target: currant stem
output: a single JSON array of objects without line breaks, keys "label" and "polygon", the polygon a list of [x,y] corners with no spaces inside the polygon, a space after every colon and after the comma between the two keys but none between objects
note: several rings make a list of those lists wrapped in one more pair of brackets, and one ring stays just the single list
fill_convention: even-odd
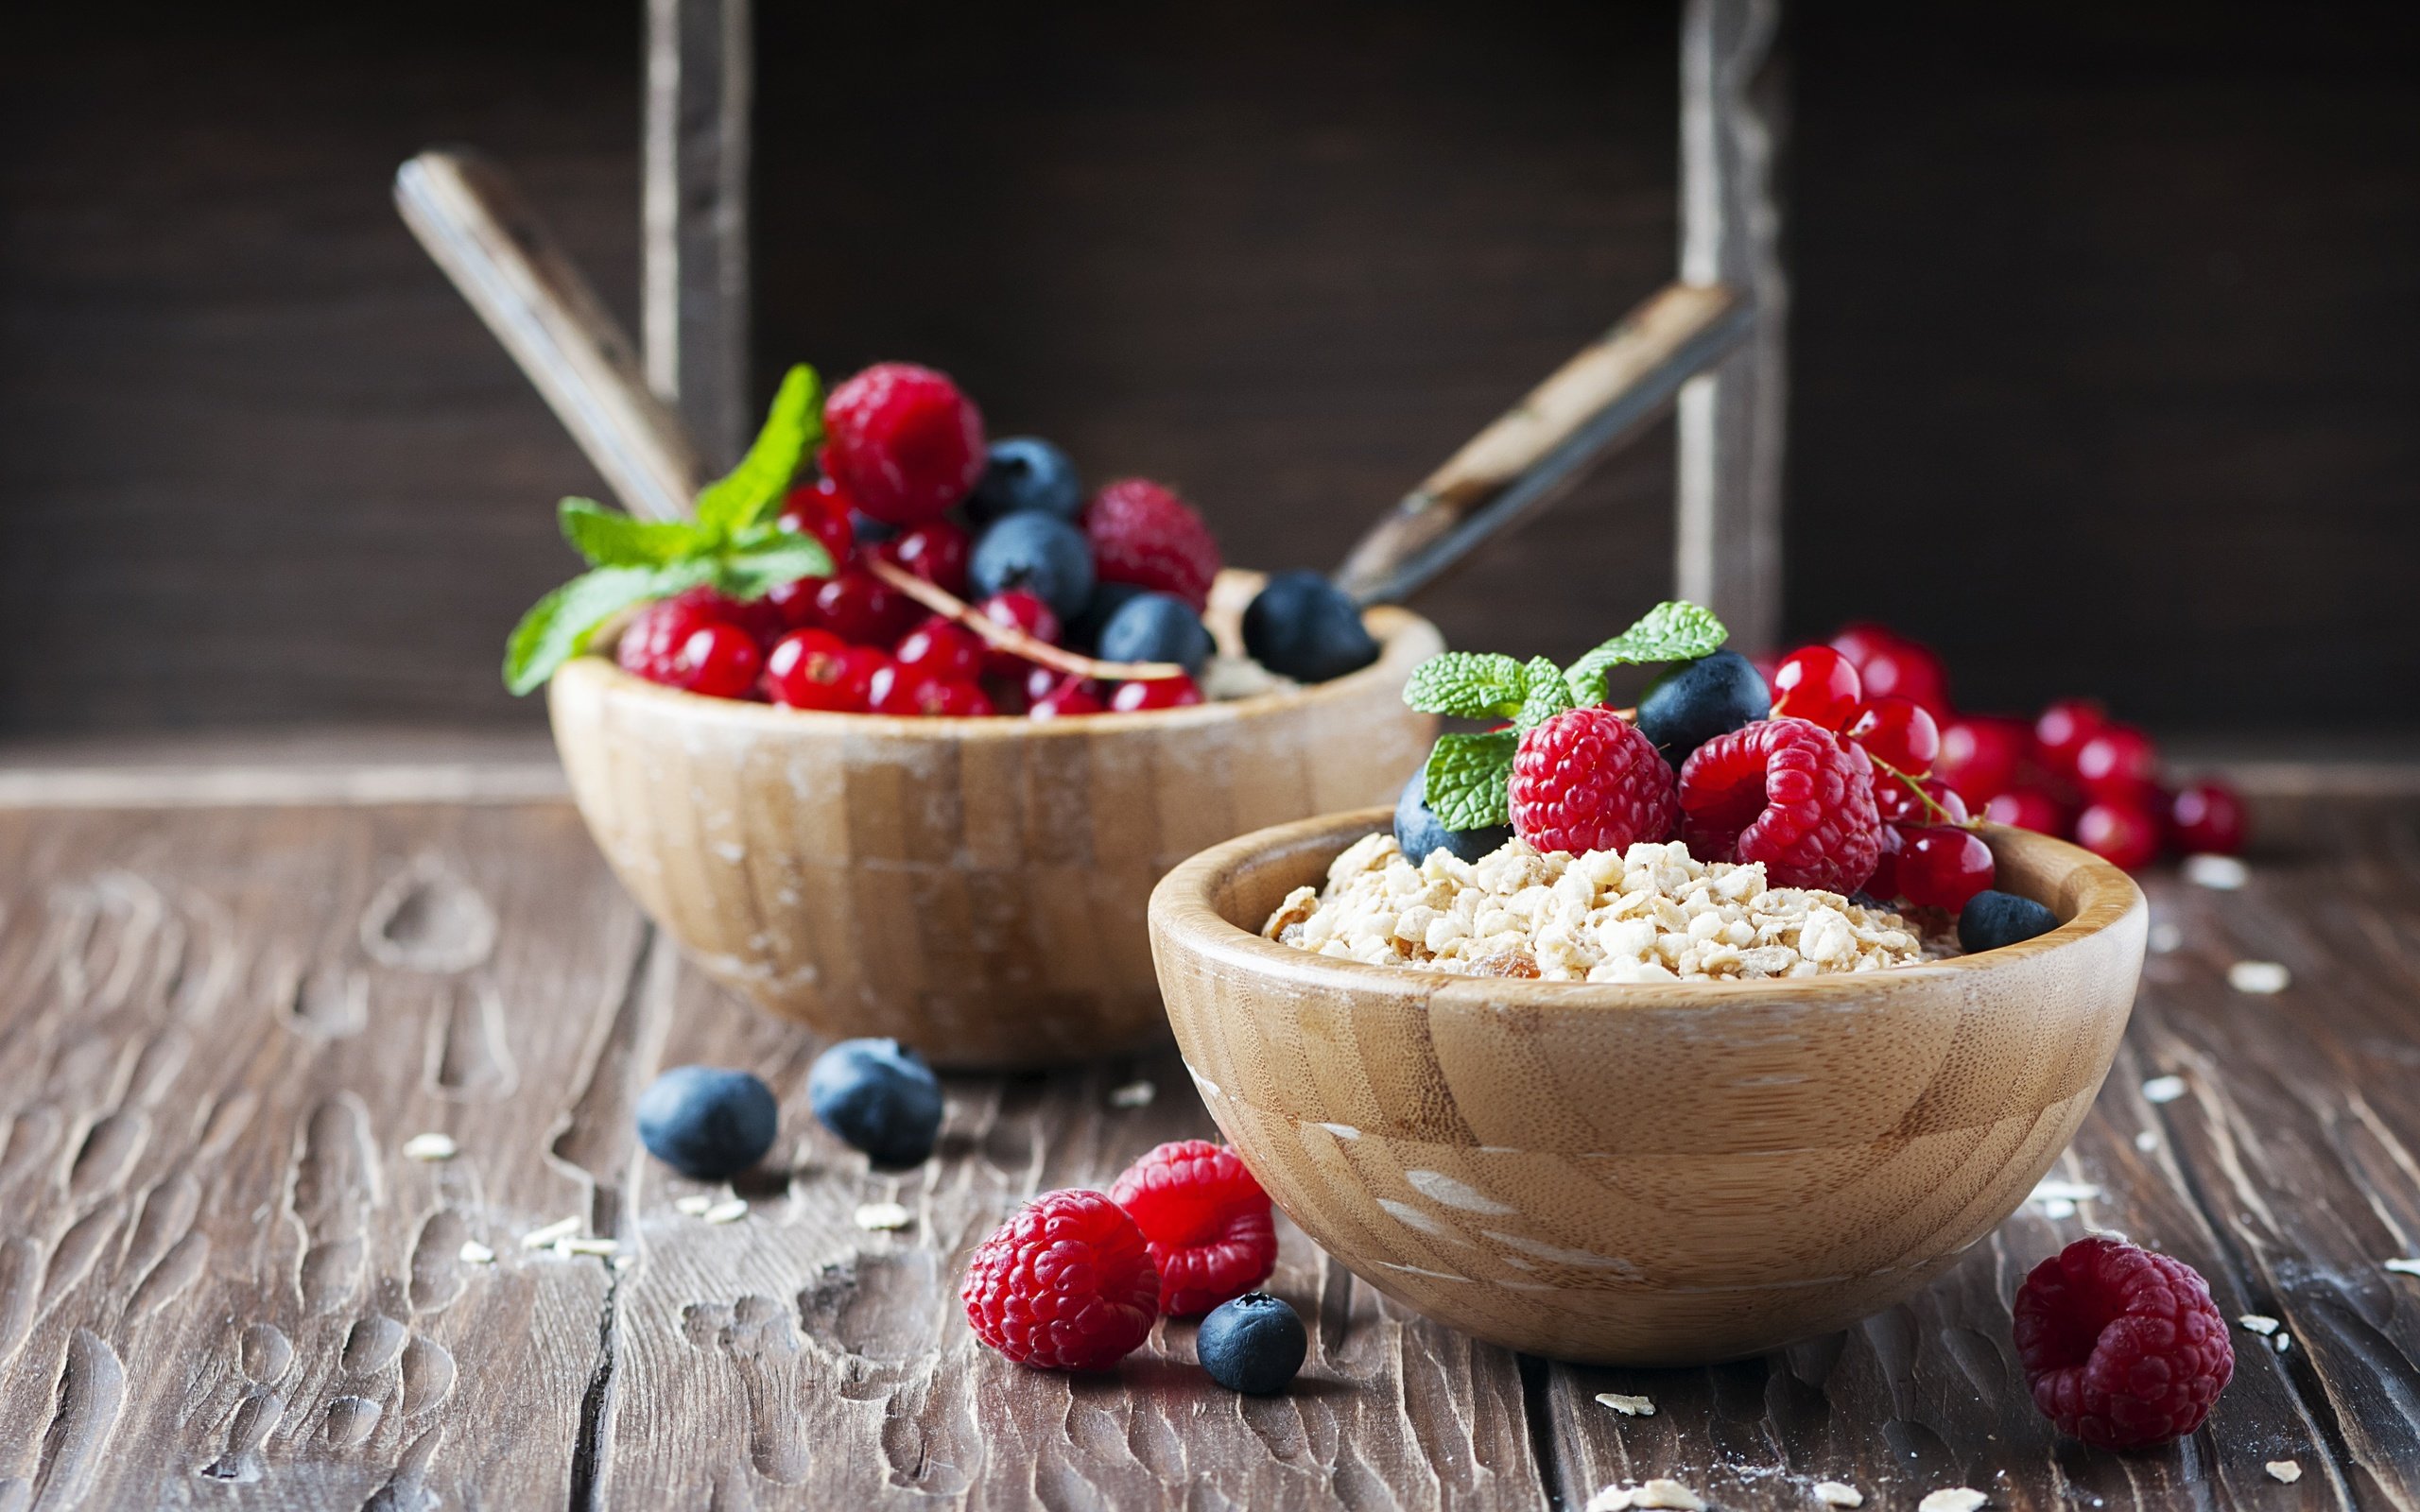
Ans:
[{"label": "currant stem", "polygon": [[863,564],[877,578],[928,609],[970,629],[989,644],[1051,669],[1078,676],[1114,681],[1161,680],[1184,676],[1185,669],[1178,663],[1106,662],[1053,646],[1019,629],[993,621],[968,603],[890,561],[873,557]]},{"label": "currant stem", "polygon": [[1920,781],[1901,771],[1879,758],[1873,757],[1869,750],[1868,758],[1873,765],[1906,786],[1925,807],[1929,821],[1938,825],[1979,832],[1983,821],[1973,817],[1962,820],[1954,819],[1947,809],[1924,789]]}]

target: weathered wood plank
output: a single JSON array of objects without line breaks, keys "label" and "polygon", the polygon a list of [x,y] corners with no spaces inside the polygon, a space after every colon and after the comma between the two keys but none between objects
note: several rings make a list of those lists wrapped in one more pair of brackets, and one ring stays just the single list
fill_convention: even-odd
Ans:
[{"label": "weathered wood plank", "polygon": [[644,144],[642,326],[648,382],[660,398],[677,404],[711,470],[717,472],[738,459],[749,420],[749,175],[753,63],[752,0],[648,0]]},{"label": "weathered wood plank", "polygon": [[[568,1491],[582,1389],[596,1366],[608,1272],[600,1263],[525,1256],[514,1236],[576,1206],[579,1185],[547,1150],[562,1100],[584,1084],[587,1027],[628,973],[641,921],[596,866],[569,810],[553,804],[516,808],[0,816],[0,1505],[226,1504],[298,1507],[462,1503],[561,1504]],[[425,1129],[450,1132],[463,1153],[443,1164],[406,1160],[398,1146]],[[465,1264],[459,1247],[473,1238],[495,1247],[496,1264]]]}]

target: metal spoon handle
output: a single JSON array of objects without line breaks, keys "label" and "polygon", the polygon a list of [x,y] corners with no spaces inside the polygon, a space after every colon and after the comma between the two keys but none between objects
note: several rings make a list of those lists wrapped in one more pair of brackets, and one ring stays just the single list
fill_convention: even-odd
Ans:
[{"label": "metal spoon handle", "polygon": [[647,388],[633,345],[503,169],[473,152],[432,149],[402,164],[392,190],[398,209],[413,232],[521,367],[626,507],[635,515],[665,520],[686,516],[700,483],[699,455],[683,421]]}]

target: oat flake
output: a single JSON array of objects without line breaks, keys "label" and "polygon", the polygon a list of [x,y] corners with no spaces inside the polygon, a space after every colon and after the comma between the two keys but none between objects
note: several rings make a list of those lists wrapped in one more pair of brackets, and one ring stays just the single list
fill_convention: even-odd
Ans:
[{"label": "oat flake", "polygon": [[897,1230],[908,1228],[913,1222],[913,1216],[908,1209],[896,1202],[877,1202],[858,1206],[854,1218],[860,1228],[876,1231]]},{"label": "oat flake", "polygon": [[2158,1106],[2180,1100],[2187,1091],[2187,1083],[2181,1075],[2166,1074],[2147,1080],[2142,1084],[2141,1091],[2145,1100]]},{"label": "oat flake", "polygon": [[1607,1486],[1594,1494],[1585,1505],[1584,1512],[1628,1512],[1636,1494],[1634,1487]]},{"label": "oat flake", "polygon": [[455,1141],[444,1133],[429,1132],[416,1135],[406,1141],[401,1147],[401,1154],[407,1160],[424,1162],[448,1161],[457,1156],[458,1148]]},{"label": "oat flake", "polygon": [[2264,1466],[2265,1470],[2273,1479],[2285,1484],[2292,1484],[2299,1481],[2303,1472],[2297,1461],[2290,1459],[2267,1462]]},{"label": "oat flake", "polygon": [[706,1209],[700,1215],[704,1223],[719,1225],[735,1222],[746,1216],[751,1209],[745,1199],[734,1197],[715,1204]]},{"label": "oat flake", "polygon": [[463,1263],[475,1264],[492,1264],[495,1259],[495,1251],[488,1246],[475,1240],[467,1240],[459,1246],[458,1257]]},{"label": "oat flake", "polygon": [[2414,1276],[2420,1276],[2420,1258],[2391,1258],[2383,1262],[2384,1269],[2394,1273]]},{"label": "oat flake", "polygon": [[2238,991],[2258,995],[2273,995],[2284,991],[2290,983],[2290,972],[2281,963],[2262,961],[2238,961],[2229,967],[2227,976],[2229,985]]},{"label": "oat flake", "polygon": [[1653,1417],[1656,1410],[1651,1399],[1642,1395],[1628,1395],[1611,1392],[1597,1394],[1595,1400],[1628,1417]]},{"label": "oat flake", "polygon": [[1814,1486],[1813,1492],[1817,1500],[1829,1506],[1852,1508],[1861,1506],[1864,1500],[1861,1492],[1852,1486],[1835,1481],[1821,1481]]},{"label": "oat flake", "polygon": [[1652,1478],[1636,1489],[1629,1503],[1633,1508],[1651,1509],[1665,1509],[1668,1512],[1705,1512],[1707,1504],[1697,1493],[1685,1485],[1668,1478]]},{"label": "oat flake", "polygon": [[2247,1314],[2238,1317],[2238,1323],[2246,1329],[2264,1337],[2273,1335],[2281,1326],[2279,1319],[2262,1314]]},{"label": "oat flake", "polygon": [[1148,1080],[1139,1079],[1113,1090],[1109,1095],[1110,1106],[1123,1109],[1132,1109],[1149,1107],[1156,1098],[1156,1085]]},{"label": "oat flake", "polygon": [[2135,1147],[2140,1152],[2149,1153],[2155,1151],[2159,1143],[2159,1136],[2154,1130],[2146,1129],[2137,1132],[2134,1139]]},{"label": "oat flake", "polygon": [[584,1221],[575,1214],[525,1233],[519,1241],[524,1248],[541,1249],[552,1246],[561,1241],[579,1234]]},{"label": "oat flake", "polygon": [[1988,1498],[1985,1494],[1969,1487],[1961,1486],[1936,1490],[1927,1495],[1919,1503],[1918,1512],[1973,1512],[1987,1503]]},{"label": "oat flake", "polygon": [[677,1198],[674,1205],[676,1211],[685,1215],[701,1216],[715,1205],[717,1199],[710,1194],[693,1194]]}]

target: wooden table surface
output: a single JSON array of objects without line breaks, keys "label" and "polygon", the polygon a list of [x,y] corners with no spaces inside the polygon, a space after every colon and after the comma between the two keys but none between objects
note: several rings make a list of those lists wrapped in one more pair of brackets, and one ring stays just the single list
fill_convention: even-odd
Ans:
[{"label": "wooden table surface", "polygon": [[[969,1249],[1024,1197],[1054,1186],[1101,1183],[1153,1142],[1213,1131],[1173,1054],[1026,1080],[952,1079],[941,1155],[908,1174],[877,1174],[813,1125],[803,1093],[812,1040],[748,1010],[687,971],[615,886],[569,808],[525,780],[483,785],[456,772],[421,799],[406,782],[186,785],[152,800],[122,782],[113,807],[48,805],[20,773],[0,833],[0,1507],[1354,1506],[1579,1508],[1604,1484],[1666,1474],[1725,1508],[1811,1507],[1817,1479],[1853,1483],[1876,1508],[1970,1485],[2001,1507],[2201,1504],[2420,1507],[2420,1281],[2380,1264],[2420,1251],[2420,795],[2273,794],[2248,888],[2219,892],[2153,874],[2154,946],[2127,1047],[2059,1177],[2100,1192],[2065,1215],[2029,1206],[1918,1297],[1845,1332],[1720,1368],[1648,1373],[1568,1367],[1477,1344],[1400,1309],[1287,1228],[1274,1286],[1312,1325],[1311,1360],[1288,1396],[1238,1400],[1193,1366],[1191,1326],[1166,1325],[1115,1374],[1080,1378],[1021,1371],[973,1342],[953,1294]],[[2239,1331],[2238,1377],[2205,1429],[2172,1451],[2120,1457],[2058,1440],[2029,1404],[2009,1341],[2008,1300],[2025,1269],[2089,1228],[2118,1229],[2200,1267],[2225,1312],[2278,1317],[2286,1349]],[[630,1109],[656,1068],[694,1060],[752,1068],[782,1096],[785,1132],[741,1221],[711,1225],[676,1205],[698,1192],[636,1148]],[[524,1249],[523,1233],[568,1215],[620,1244],[623,1262]],[[2247,957],[2285,963],[2293,984],[2276,997],[2232,991],[2225,968]],[[859,1206],[892,1199],[913,1215],[898,1233],[860,1228]],[[401,1147],[427,1130],[458,1142],[454,1160],[417,1163]],[[1651,1397],[1653,1417],[1628,1418],[1595,1401],[1606,1390]],[[1112,1091],[1140,1079],[1157,1090],[1148,1107],[1118,1107]],[[2184,1094],[2159,1102],[2144,1084],[2172,1074]],[[2304,1472],[2289,1486],[2262,1468],[2288,1458]]]}]

